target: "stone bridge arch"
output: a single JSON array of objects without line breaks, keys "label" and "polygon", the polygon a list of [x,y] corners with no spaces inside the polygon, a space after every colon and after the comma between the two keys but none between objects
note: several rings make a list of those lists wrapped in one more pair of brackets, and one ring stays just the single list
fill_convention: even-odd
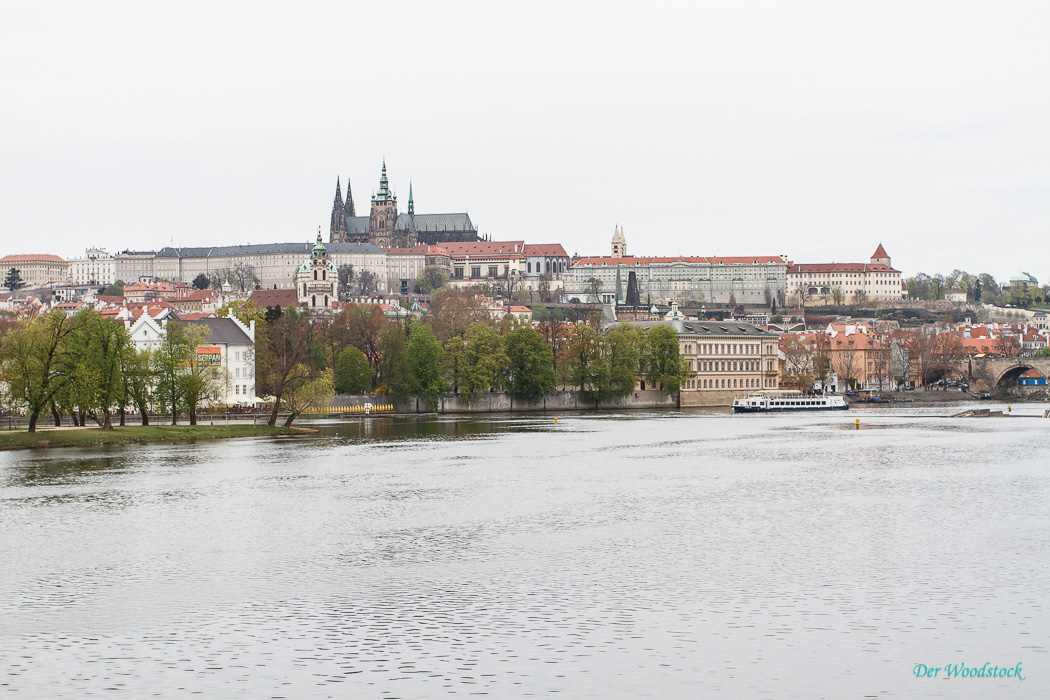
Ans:
[{"label": "stone bridge arch", "polygon": [[1050,357],[989,357],[987,358],[971,358],[968,371],[972,392],[1018,392],[1017,380],[1028,371],[1034,369],[1044,378],[1050,377]]},{"label": "stone bridge arch", "polygon": [[1018,380],[1029,371],[1034,370],[1045,380],[1047,376],[1045,370],[1041,370],[1035,363],[1021,362],[1011,367],[1006,368],[1001,371],[996,379],[995,384],[996,389],[1003,390],[1018,388]]}]

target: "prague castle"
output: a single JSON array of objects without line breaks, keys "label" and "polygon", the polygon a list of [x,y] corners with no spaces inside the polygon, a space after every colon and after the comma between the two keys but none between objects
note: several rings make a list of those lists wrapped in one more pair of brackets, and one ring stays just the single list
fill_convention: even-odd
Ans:
[{"label": "prague castle", "polygon": [[434,245],[450,242],[471,242],[480,240],[477,230],[467,213],[433,214],[416,214],[411,184],[406,213],[398,212],[397,196],[390,189],[384,159],[379,188],[372,196],[370,215],[357,217],[348,179],[345,202],[342,197],[340,181],[337,177],[337,186],[331,215],[330,242],[370,243],[383,248],[410,248],[420,243]]}]

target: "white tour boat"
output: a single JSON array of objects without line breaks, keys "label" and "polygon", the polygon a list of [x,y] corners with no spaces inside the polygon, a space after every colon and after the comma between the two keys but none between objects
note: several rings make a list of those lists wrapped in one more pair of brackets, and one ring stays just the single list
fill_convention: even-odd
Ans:
[{"label": "white tour boat", "polygon": [[796,392],[774,391],[752,393],[743,399],[739,398],[733,400],[733,408],[735,412],[809,411],[821,410],[849,410],[849,405],[842,396],[833,396],[825,395],[809,396]]}]

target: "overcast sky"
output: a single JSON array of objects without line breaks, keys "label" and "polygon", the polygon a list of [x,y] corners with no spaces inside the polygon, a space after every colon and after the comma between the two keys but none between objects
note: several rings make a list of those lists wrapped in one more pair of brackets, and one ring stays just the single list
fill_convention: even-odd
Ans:
[{"label": "overcast sky", "polygon": [[570,254],[606,254],[615,224],[623,225],[631,254],[698,255],[786,254],[796,262],[865,261],[881,241],[905,274],[965,269],[1005,278],[1022,268],[1050,280],[1050,2],[583,2],[186,2],[51,2],[36,0],[0,9],[0,253],[53,252],[70,258],[93,244],[111,249],[305,240],[327,229],[336,176],[350,177],[359,214],[366,213],[384,155],[403,210],[412,179],[418,214],[464,211],[493,239],[562,243]]}]

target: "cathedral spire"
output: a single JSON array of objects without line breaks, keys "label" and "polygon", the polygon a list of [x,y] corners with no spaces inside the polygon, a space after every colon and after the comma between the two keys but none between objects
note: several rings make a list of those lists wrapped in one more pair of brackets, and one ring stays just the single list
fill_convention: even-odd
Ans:
[{"label": "cathedral spire", "polygon": [[347,218],[356,216],[349,178],[348,177],[346,200],[344,208],[345,216]]},{"label": "cathedral spire", "polygon": [[410,179],[410,186],[407,212],[410,216],[414,216],[414,201],[413,196],[412,183]]},{"label": "cathedral spire", "polygon": [[337,186],[331,215],[330,232],[330,241],[342,241],[346,239],[347,231],[344,206],[341,193],[340,180],[337,175]]},{"label": "cathedral spire", "polygon": [[396,201],[396,197],[390,192],[385,162],[385,157],[383,161],[379,190],[373,195],[373,201],[385,202],[386,201]]},{"label": "cathedral spire", "polygon": [[334,205],[343,208],[343,202],[341,192],[340,179],[337,174],[337,186],[334,201]]}]

